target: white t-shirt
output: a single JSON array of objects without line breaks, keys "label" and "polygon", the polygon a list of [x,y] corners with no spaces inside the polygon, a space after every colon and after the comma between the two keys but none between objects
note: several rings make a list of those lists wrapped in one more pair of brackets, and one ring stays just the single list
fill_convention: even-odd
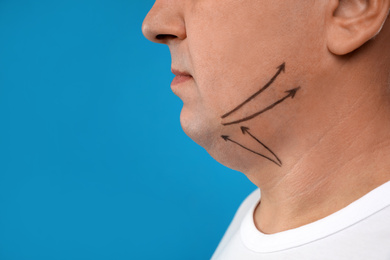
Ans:
[{"label": "white t-shirt", "polygon": [[318,260],[329,259],[336,260],[340,259],[351,260],[390,260],[390,182],[387,182],[341,210],[315,222],[293,229],[270,235],[265,234],[256,229],[253,218],[254,210],[260,200],[260,190],[256,190],[242,203],[213,256],[211,260],[281,260],[285,259],[292,260]]}]

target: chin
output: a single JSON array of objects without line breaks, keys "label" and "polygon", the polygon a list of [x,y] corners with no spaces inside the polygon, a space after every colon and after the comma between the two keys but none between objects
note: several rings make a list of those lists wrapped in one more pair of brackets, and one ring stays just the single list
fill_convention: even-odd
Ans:
[{"label": "chin", "polygon": [[188,136],[195,142],[207,150],[212,146],[213,146],[215,142],[219,131],[215,128],[220,128],[216,124],[214,119],[213,123],[212,120],[208,119],[207,116],[201,113],[197,116],[189,112],[183,108],[181,112],[180,119],[181,126],[183,130],[186,134]]},{"label": "chin", "polygon": [[248,166],[252,163],[247,161],[248,157],[245,153],[246,152],[229,145],[221,138],[221,135],[226,134],[226,129],[220,123],[220,119],[218,118],[211,119],[204,115],[198,116],[190,115],[187,111],[183,109],[180,117],[180,121],[183,131],[195,142],[202,147],[217,161],[227,167],[242,172],[248,171]]}]

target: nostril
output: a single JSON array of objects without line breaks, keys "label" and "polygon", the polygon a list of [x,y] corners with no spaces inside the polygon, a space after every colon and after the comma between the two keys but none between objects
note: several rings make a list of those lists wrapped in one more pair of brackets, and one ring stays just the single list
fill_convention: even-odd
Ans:
[{"label": "nostril", "polygon": [[157,36],[156,34],[156,39],[159,40],[163,40],[177,38],[177,36],[169,34],[158,34]]}]

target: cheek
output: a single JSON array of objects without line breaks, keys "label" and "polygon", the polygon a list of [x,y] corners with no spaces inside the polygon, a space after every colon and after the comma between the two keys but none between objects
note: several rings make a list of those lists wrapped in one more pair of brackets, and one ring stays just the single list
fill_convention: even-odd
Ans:
[{"label": "cheek", "polygon": [[315,16],[319,4],[307,3],[290,0],[280,1],[264,1],[260,5],[258,0],[240,1],[233,1],[225,0],[222,5],[216,1],[199,1],[200,3],[194,10],[193,15],[186,21],[188,34],[189,50],[193,59],[194,66],[199,69],[207,68],[212,75],[222,75],[226,77],[232,74],[232,69],[244,71],[258,67],[271,65],[275,62],[281,62],[287,59],[295,59],[299,57],[305,57],[312,46],[319,42],[323,42],[323,33],[317,28],[324,28],[320,19]]},{"label": "cheek", "polygon": [[[216,11],[209,13],[216,8],[207,7],[203,13],[199,12],[196,20],[187,19],[188,37],[186,41],[196,84],[190,94],[191,98],[185,100],[181,115],[181,122],[184,132],[197,143],[202,146],[216,159],[226,165],[242,171],[245,167],[259,161],[257,157],[235,146],[228,145],[220,137],[224,134],[241,137],[239,128],[227,128],[223,126],[221,116],[253,93],[274,75],[276,67],[286,61],[288,71],[278,83],[280,92],[270,93],[269,100],[265,97],[263,101],[267,104],[275,99],[288,88],[295,87],[307,66],[312,66],[310,60],[317,51],[312,44],[320,41],[318,34],[312,33],[312,29],[303,22],[271,8],[262,16],[263,11],[246,9],[245,14],[241,13],[243,9],[220,11],[226,13],[232,13],[230,17],[220,16]],[[288,110],[284,111],[278,110],[279,121],[269,114],[246,126],[252,127],[256,123],[260,131],[255,133],[263,138],[274,148],[279,152],[280,143],[283,138],[281,131],[285,118],[280,115],[289,114]],[[258,1],[247,1],[256,4],[258,10]],[[279,141],[273,141],[276,134]],[[249,111],[258,109],[249,107]],[[209,3],[218,1],[202,1]],[[310,40],[306,35],[312,35]]]}]

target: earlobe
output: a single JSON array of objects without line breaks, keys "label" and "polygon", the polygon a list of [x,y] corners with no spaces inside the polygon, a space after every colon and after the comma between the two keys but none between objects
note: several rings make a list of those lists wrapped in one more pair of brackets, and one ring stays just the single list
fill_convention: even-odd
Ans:
[{"label": "earlobe", "polygon": [[327,47],[330,52],[336,55],[345,55],[357,49],[372,38],[378,33],[379,33],[388,15],[390,6],[390,0],[331,0],[330,3],[327,20]]}]

